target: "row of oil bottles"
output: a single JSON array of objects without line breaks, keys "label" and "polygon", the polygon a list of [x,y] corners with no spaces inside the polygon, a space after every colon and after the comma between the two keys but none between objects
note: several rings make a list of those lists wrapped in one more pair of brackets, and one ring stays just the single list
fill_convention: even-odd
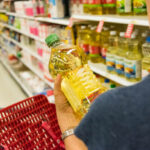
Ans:
[{"label": "row of oil bottles", "polygon": [[124,77],[128,80],[131,81],[137,81],[141,80],[142,77],[144,77],[149,74],[150,70],[150,37],[148,37],[148,31],[142,31],[142,33],[137,29],[132,33],[131,38],[125,38],[125,32],[117,30],[113,25],[109,27],[105,26],[104,25],[102,32],[97,34],[96,30],[96,26],[90,25],[82,25],[77,27],[77,45],[81,47],[87,55],[87,58],[91,60],[94,63],[102,63],[106,64],[107,70],[109,73],[116,74],[119,76]]}]

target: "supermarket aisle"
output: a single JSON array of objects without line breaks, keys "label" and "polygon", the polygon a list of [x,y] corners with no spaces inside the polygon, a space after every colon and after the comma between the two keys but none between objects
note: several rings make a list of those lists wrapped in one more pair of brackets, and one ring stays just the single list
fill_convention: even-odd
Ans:
[{"label": "supermarket aisle", "polygon": [[0,62],[0,108],[3,108],[12,104],[19,101],[20,100],[25,99],[27,97],[20,88],[13,78],[9,74],[2,64]]}]

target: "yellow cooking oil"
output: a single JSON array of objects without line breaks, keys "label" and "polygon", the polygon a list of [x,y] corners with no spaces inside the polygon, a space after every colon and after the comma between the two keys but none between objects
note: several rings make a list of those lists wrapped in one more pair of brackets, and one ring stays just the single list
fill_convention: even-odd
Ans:
[{"label": "yellow cooking oil", "polygon": [[134,34],[133,33],[131,39],[128,39],[128,52],[126,53],[125,62],[125,76],[127,80],[132,81],[137,81],[141,80],[141,71],[142,67],[141,69],[142,63],[142,55],[139,50],[139,43],[137,39],[136,40],[136,35]]},{"label": "yellow cooking oil", "polygon": [[106,61],[106,53],[108,48],[109,38],[108,40],[110,33],[109,28],[107,27],[103,27],[103,29],[101,33],[99,34],[101,35],[100,38],[100,43],[101,51],[100,49],[102,61],[102,63],[104,63],[105,65]]},{"label": "yellow cooking oil", "polygon": [[89,55],[91,62],[95,63],[99,63],[103,60],[102,59],[100,55],[100,49],[101,51],[100,42],[100,33],[96,32],[96,28],[98,28],[96,26],[92,26],[91,29],[91,39],[89,47]]},{"label": "yellow cooking oil", "polygon": [[115,68],[115,64],[116,58],[115,58],[118,48],[118,40],[117,31],[110,31],[109,43],[109,47],[106,53],[106,61],[107,71],[111,73],[116,73]]},{"label": "yellow cooking oil", "polygon": [[104,0],[102,1],[103,5],[102,3],[103,7],[103,14],[116,14],[116,0]]},{"label": "yellow cooking oil", "polygon": [[146,41],[142,46],[142,51],[144,58],[143,56],[142,63],[142,78],[147,77],[145,76],[149,75],[150,71],[150,37],[147,37]]},{"label": "yellow cooking oil", "polygon": [[120,36],[118,42],[118,50],[115,57],[116,61],[115,63],[116,63],[115,67],[116,65],[116,73],[120,76],[124,77],[125,72],[124,71],[124,63],[125,65],[124,61],[126,56],[126,54],[128,50],[128,42],[125,37],[125,32],[120,32]]},{"label": "yellow cooking oil", "polygon": [[63,79],[61,85],[62,90],[72,107],[74,111],[78,116],[83,117],[88,110],[92,101],[101,93],[102,86],[98,81],[88,65],[86,63],[84,59],[83,51],[79,47],[72,45],[66,44],[61,42],[59,38],[56,34],[52,34],[46,38],[46,41],[47,45],[51,48],[51,54],[49,64],[49,71],[53,78],[54,78],[58,75],[56,74],[61,74]]},{"label": "yellow cooking oil", "polygon": [[133,3],[133,1],[131,0],[117,0],[117,14],[122,15],[132,15]]}]

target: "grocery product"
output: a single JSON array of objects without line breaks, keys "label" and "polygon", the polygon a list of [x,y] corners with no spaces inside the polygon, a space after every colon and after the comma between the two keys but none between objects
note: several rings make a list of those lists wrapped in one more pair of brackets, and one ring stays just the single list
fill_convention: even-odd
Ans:
[{"label": "grocery product", "polygon": [[103,85],[107,90],[110,88],[110,80],[109,79],[105,79]]},{"label": "grocery product", "polygon": [[137,39],[136,40],[136,35],[134,34],[133,33],[131,39],[128,39],[129,50],[126,54],[125,63],[125,76],[128,80],[133,81],[139,81],[141,78],[141,66],[142,56],[139,50],[139,43]]},{"label": "grocery product", "polygon": [[124,76],[124,61],[126,54],[128,50],[128,43],[126,39],[125,38],[125,33],[124,32],[120,32],[119,42],[118,51],[116,54],[115,59],[116,57],[116,71],[118,75]]},{"label": "grocery product", "polygon": [[109,43],[109,47],[106,53],[106,59],[107,71],[113,73],[115,73],[115,64],[116,58],[115,58],[118,48],[118,42],[117,31],[112,31],[110,32]]},{"label": "grocery product", "polygon": [[147,37],[146,41],[147,42],[143,44],[142,47],[143,56],[144,56],[142,60],[142,76],[143,78],[147,76],[150,72],[150,37]]},{"label": "grocery product", "polygon": [[51,75],[55,78],[57,74],[62,74],[63,78],[61,86],[62,90],[70,103],[73,109],[80,117],[84,115],[87,112],[91,102],[100,94],[100,88],[102,87],[89,67],[85,62],[83,52],[80,48],[72,45],[68,45],[61,42],[60,42],[59,38],[56,34],[52,34],[46,38],[46,42],[49,47],[51,47],[51,55],[49,63],[49,70]]},{"label": "grocery product", "polygon": [[146,0],[133,0],[133,11],[135,15],[143,15],[147,14],[147,11]]},{"label": "grocery product", "polygon": [[95,63],[97,63],[101,62],[100,51],[101,50],[100,43],[100,33],[97,33],[96,30],[96,26],[92,26],[91,29],[91,41],[89,47],[89,52],[90,60]]},{"label": "grocery product", "polygon": [[117,13],[121,15],[131,15],[132,13],[132,8],[133,4],[132,6],[132,0],[117,0]]},{"label": "grocery product", "polygon": [[103,6],[103,13],[106,14],[115,14],[116,12],[116,0],[102,0]]}]

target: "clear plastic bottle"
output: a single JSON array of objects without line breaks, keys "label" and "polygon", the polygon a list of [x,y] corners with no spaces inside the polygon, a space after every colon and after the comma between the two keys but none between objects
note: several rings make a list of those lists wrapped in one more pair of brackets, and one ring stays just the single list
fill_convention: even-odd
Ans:
[{"label": "clear plastic bottle", "polygon": [[141,80],[141,72],[142,56],[139,50],[139,43],[137,39],[136,40],[136,35],[134,34],[133,33],[131,39],[128,39],[128,43],[129,47],[128,47],[129,49],[127,53],[126,52],[125,65],[125,77],[130,81],[137,81]]},{"label": "clear plastic bottle", "polygon": [[118,45],[118,52],[117,52],[115,57],[116,59],[116,71],[119,76],[124,76],[124,60],[126,56],[126,54],[128,50],[128,43],[125,37],[125,32],[120,32],[120,35]]},{"label": "clear plastic bottle", "polygon": [[147,37],[146,41],[147,42],[143,44],[142,47],[142,51],[144,58],[143,56],[142,63],[142,78],[146,77],[150,72],[150,37]]},{"label": "clear plastic bottle", "polygon": [[117,14],[124,15],[132,15],[132,8],[133,4],[132,6],[132,0],[117,0]]},{"label": "clear plastic bottle", "polygon": [[111,73],[116,73],[115,70],[115,60],[116,58],[115,57],[117,53],[118,47],[118,39],[117,32],[116,31],[112,31],[110,32],[109,43],[109,47],[107,52],[106,53],[106,61],[107,71]]},{"label": "clear plastic bottle", "polygon": [[84,54],[82,50],[78,47],[73,45],[63,44],[65,43],[60,42],[59,38],[56,34],[52,34],[46,38],[46,42],[49,47],[51,47],[51,54],[49,64],[49,71],[53,78],[55,78],[57,74],[61,74],[63,78],[61,86],[62,90],[67,98],[76,114],[80,116],[81,117],[87,112],[92,101],[100,94],[101,90],[100,90],[102,86],[101,85],[98,81],[93,73],[89,67],[86,63],[84,59]]},{"label": "clear plastic bottle", "polygon": [[103,14],[116,14],[116,0],[103,0]]}]

